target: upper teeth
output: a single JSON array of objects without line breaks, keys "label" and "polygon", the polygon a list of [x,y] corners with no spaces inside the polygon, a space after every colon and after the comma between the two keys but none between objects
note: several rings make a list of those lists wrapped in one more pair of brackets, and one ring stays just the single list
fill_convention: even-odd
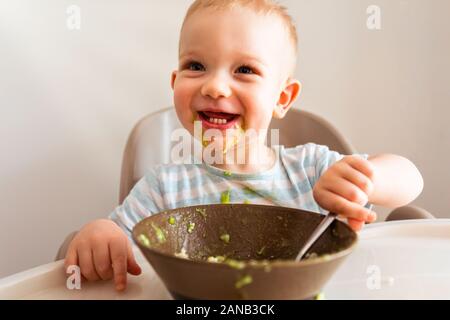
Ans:
[{"label": "upper teeth", "polygon": [[227,124],[227,120],[225,119],[211,118],[210,117],[209,122],[217,124]]}]

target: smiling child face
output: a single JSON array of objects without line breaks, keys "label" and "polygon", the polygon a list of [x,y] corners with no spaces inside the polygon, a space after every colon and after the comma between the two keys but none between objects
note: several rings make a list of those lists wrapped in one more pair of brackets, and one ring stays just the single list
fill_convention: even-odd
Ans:
[{"label": "smiling child face", "polygon": [[278,17],[271,15],[263,16],[243,6],[225,10],[203,9],[191,15],[185,23],[181,33],[179,67],[172,75],[172,87],[174,91],[174,102],[177,114],[183,126],[193,135],[194,121],[201,121],[204,130],[212,128],[222,130],[239,127],[256,130],[267,129],[273,116],[281,119],[291,106],[299,93],[300,85],[297,81],[289,77],[292,68],[293,50],[286,28]]}]

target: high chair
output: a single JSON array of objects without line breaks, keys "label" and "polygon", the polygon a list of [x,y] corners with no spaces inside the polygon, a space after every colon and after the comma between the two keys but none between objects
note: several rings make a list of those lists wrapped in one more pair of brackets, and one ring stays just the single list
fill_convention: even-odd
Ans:
[{"label": "high chair", "polygon": [[[119,205],[125,199],[137,181],[143,177],[147,169],[157,164],[170,163],[170,153],[172,146],[179,142],[171,142],[171,133],[178,128],[182,128],[173,106],[146,116],[137,123],[131,132],[124,151],[121,172],[119,199]],[[328,146],[330,149],[346,155],[354,154],[356,151],[347,139],[330,123],[321,117],[306,111],[293,109],[281,120],[274,119],[271,124],[270,129],[279,129],[279,142],[286,147],[292,147],[310,142]],[[393,210],[388,216],[387,221],[393,220],[414,219],[434,218],[430,213],[423,209],[415,206],[405,206]],[[64,259],[69,243],[77,232],[73,232],[64,241],[57,253],[56,260]]]}]

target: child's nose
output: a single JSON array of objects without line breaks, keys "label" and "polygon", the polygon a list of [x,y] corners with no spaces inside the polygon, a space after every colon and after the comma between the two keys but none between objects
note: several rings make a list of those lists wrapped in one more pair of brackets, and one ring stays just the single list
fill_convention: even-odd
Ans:
[{"label": "child's nose", "polygon": [[206,80],[201,89],[201,94],[204,96],[208,96],[214,99],[217,99],[223,97],[229,97],[231,94],[231,89],[225,77],[218,74],[214,74],[216,75],[212,75]]}]

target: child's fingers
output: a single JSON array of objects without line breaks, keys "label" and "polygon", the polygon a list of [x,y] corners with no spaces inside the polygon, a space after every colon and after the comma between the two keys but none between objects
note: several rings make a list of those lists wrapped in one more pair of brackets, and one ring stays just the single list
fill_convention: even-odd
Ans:
[{"label": "child's fingers", "polygon": [[[78,266],[79,268],[79,261],[77,253],[77,251],[74,246],[70,246],[67,252],[65,260],[64,265],[65,272],[67,273],[69,267],[72,266]],[[81,273],[81,279],[83,282],[87,281],[87,280]]]},{"label": "child's fingers", "polygon": [[371,194],[374,188],[372,180],[362,173],[347,163],[345,163],[341,168],[342,177],[358,187],[359,189],[367,195]]},{"label": "child's fingers", "polygon": [[139,265],[137,263],[134,256],[131,246],[128,242],[127,251],[128,256],[127,259],[127,270],[130,274],[134,275],[138,275],[141,274],[141,269]]},{"label": "child's fingers", "polygon": [[[334,181],[333,184],[328,186],[325,183],[324,188],[346,199],[351,202],[361,205],[365,205],[368,201],[368,195],[363,192],[362,190],[346,179],[341,178],[337,180],[339,181]],[[338,188],[335,186],[339,186]]]},{"label": "child's fingers", "polygon": [[102,280],[108,280],[113,277],[113,273],[110,256],[108,244],[103,242],[96,245],[93,250],[93,257],[95,269],[97,273]]},{"label": "child's fingers", "polygon": [[77,265],[78,265],[78,260],[77,253],[76,249],[72,246],[69,246],[68,250],[67,251],[64,263],[64,268],[66,272],[70,266]]},{"label": "child's fingers", "polygon": [[86,245],[80,245],[77,249],[77,253],[79,261],[79,265],[81,270],[81,273],[87,280],[92,281],[96,281],[100,279],[100,278],[95,269],[93,261],[93,257],[91,248],[89,245],[85,244]]},{"label": "child's fingers", "polygon": [[355,169],[362,173],[367,177],[372,180],[374,176],[375,169],[373,164],[369,161],[359,156],[348,156],[350,157],[346,157],[346,163],[347,163]]},{"label": "child's fingers", "polygon": [[373,222],[376,218],[376,214],[359,204],[350,201],[326,189],[316,190],[316,197],[320,199],[319,204],[322,208],[343,216],[354,219],[362,221]]},{"label": "child's fingers", "polygon": [[348,224],[352,229],[352,230],[356,231],[360,231],[363,227],[364,223],[364,221],[357,220],[349,218],[348,220]]},{"label": "child's fingers", "polygon": [[121,238],[110,241],[109,246],[111,257],[113,271],[115,286],[117,291],[122,291],[126,288],[127,282],[127,243]]}]

